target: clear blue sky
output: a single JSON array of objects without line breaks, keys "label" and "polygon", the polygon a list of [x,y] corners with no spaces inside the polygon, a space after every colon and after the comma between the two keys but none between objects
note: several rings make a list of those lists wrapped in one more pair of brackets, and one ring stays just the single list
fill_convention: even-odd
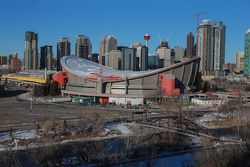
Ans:
[{"label": "clear blue sky", "polygon": [[240,51],[244,49],[244,33],[250,26],[250,14],[249,10],[250,4],[250,0],[0,0],[0,55],[7,55],[10,53],[17,52],[19,57],[23,57],[24,43],[24,35],[25,31],[36,31],[39,35],[39,47],[43,45],[52,45],[54,48],[54,53],[56,56],[56,41],[63,37],[69,37],[73,53],[77,34],[83,34],[89,36],[93,47],[93,52],[99,52],[99,42],[102,36],[110,34],[115,36],[118,40],[118,45],[130,45],[135,41],[143,42],[143,35],[147,32],[151,34],[150,47],[150,52],[153,52],[159,43],[158,33],[162,39],[166,39],[171,36],[169,40],[170,47],[179,46],[186,47],[186,36],[188,32],[192,32],[196,35],[196,19],[193,15],[198,12],[203,11],[207,11],[201,19],[210,19],[213,21],[223,21],[227,28],[226,35],[226,62],[235,62],[235,52]]}]

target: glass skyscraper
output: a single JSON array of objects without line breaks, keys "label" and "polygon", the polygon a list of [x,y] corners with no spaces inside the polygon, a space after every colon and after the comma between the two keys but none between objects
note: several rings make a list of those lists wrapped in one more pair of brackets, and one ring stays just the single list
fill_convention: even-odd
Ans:
[{"label": "glass skyscraper", "polygon": [[41,47],[40,50],[40,69],[42,70],[46,68],[48,69],[46,70],[52,70],[52,61],[53,55],[52,50],[52,46],[44,45],[46,46]]},{"label": "glass skyscraper", "polygon": [[99,60],[99,64],[105,65],[103,64],[105,64],[105,60],[102,59],[105,58],[105,53],[109,53],[112,50],[117,50],[117,39],[115,37],[108,35],[109,36],[105,36],[101,39],[100,44],[100,49]]},{"label": "glass skyscraper", "polygon": [[134,48],[123,48],[121,52],[121,70],[126,71],[124,70],[129,70],[136,71],[136,49]]},{"label": "glass skyscraper", "polygon": [[225,24],[224,26],[222,22],[216,22],[214,25],[214,71],[223,71],[223,66],[225,63],[225,31],[226,29]]},{"label": "glass skyscraper", "polygon": [[91,43],[88,37],[84,35],[78,35],[77,37],[75,49],[76,49],[75,54],[78,57],[88,59],[90,56],[91,58],[92,47]]},{"label": "glass skyscraper", "polygon": [[244,75],[246,76],[250,76],[250,65],[249,67],[250,63],[250,29],[248,29],[245,35],[245,45],[244,60]]},{"label": "glass skyscraper", "polygon": [[24,56],[24,60],[25,70],[37,70],[38,68],[38,34],[34,32],[27,31],[26,33],[25,31],[25,45]]},{"label": "glass skyscraper", "polygon": [[137,65],[136,69],[137,68],[136,70],[141,71],[146,71],[148,68],[148,47],[144,46],[140,46],[136,48],[136,60],[137,58],[136,67]]},{"label": "glass skyscraper", "polygon": [[68,39],[69,38],[63,38],[59,40],[58,39],[57,46],[57,71],[61,71],[62,70],[60,62],[61,57],[66,56],[70,56],[71,52],[70,47],[70,43]]},{"label": "glass skyscraper", "polygon": [[200,67],[200,71],[201,71],[203,75],[213,75],[220,76],[224,75],[223,70],[223,65],[225,61],[225,40],[226,26],[221,22],[217,22],[213,25],[211,20],[203,20],[202,24],[198,26],[197,33],[197,45],[196,50],[197,48],[197,56],[201,57]]},{"label": "glass skyscraper", "polygon": [[197,32],[197,56],[200,57],[201,57],[200,68],[200,72],[201,70],[202,74],[206,74],[207,71],[213,71],[214,63],[214,58],[213,54],[214,50],[214,29],[211,20],[203,20],[202,24],[198,27]]}]

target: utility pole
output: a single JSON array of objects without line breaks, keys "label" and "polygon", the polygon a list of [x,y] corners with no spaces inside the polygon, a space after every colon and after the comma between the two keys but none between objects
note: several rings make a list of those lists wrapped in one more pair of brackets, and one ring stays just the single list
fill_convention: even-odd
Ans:
[{"label": "utility pole", "polygon": [[33,110],[33,97],[34,89],[34,85],[33,85],[30,91],[31,102],[30,105],[30,112],[34,111]]}]

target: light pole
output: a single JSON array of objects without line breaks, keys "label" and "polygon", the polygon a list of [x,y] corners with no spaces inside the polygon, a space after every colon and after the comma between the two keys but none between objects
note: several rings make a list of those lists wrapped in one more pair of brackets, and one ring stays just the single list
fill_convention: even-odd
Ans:
[{"label": "light pole", "polygon": [[31,102],[30,105],[30,112],[34,111],[33,110],[33,97],[34,85],[33,85],[30,91]]}]

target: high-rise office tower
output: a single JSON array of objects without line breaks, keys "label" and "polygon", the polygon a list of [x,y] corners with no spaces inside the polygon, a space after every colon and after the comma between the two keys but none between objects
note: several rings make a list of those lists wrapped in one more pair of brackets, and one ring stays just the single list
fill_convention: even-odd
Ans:
[{"label": "high-rise office tower", "polygon": [[24,62],[25,70],[37,70],[39,68],[38,65],[38,34],[34,32],[27,31],[26,33],[25,31],[25,43],[24,58]]},{"label": "high-rise office tower", "polygon": [[0,56],[0,65],[8,65],[8,57],[6,56]]},{"label": "high-rise office tower", "polygon": [[71,52],[70,47],[70,43],[68,39],[69,38],[63,38],[59,40],[58,39],[57,46],[57,71],[63,70],[61,68],[61,66],[60,61],[61,57],[66,56],[70,56]]},{"label": "high-rise office tower", "polygon": [[136,51],[136,70],[139,71],[144,71],[148,69],[148,49],[147,47],[142,45],[142,43],[138,42],[136,42],[132,44],[132,49],[133,47]]},{"label": "high-rise office tower", "polygon": [[13,55],[18,53],[13,53],[15,54],[9,54],[8,59],[8,65],[12,64],[11,63],[11,61],[15,55]]},{"label": "high-rise office tower", "polygon": [[148,69],[158,69],[159,67],[159,55],[157,54],[149,54],[148,59]]},{"label": "high-rise office tower", "polygon": [[91,43],[88,37],[84,35],[78,35],[77,38],[75,48],[76,49],[75,54],[78,57],[87,59],[91,57],[92,47]]},{"label": "high-rise office tower", "polygon": [[222,22],[216,22],[214,25],[214,71],[223,71],[223,65],[225,62],[225,33],[226,29],[225,24],[224,26]]},{"label": "high-rise office tower", "polygon": [[144,46],[140,46],[136,48],[136,57],[137,63],[136,61],[137,70],[140,71],[144,71],[148,70],[148,47]]},{"label": "high-rise office tower", "polygon": [[52,62],[53,64],[52,59],[53,55],[52,50],[52,46],[44,45],[46,46],[41,47],[40,50],[40,69],[42,70],[46,68],[48,69],[46,70],[52,70]]},{"label": "high-rise office tower", "polygon": [[103,63],[104,66],[109,66],[109,53],[105,53],[103,56],[104,65]]},{"label": "high-rise office tower", "polygon": [[245,35],[245,44],[244,59],[244,75],[246,76],[250,76],[250,29],[248,29]]},{"label": "high-rise office tower", "polygon": [[90,60],[93,62],[98,63],[99,63],[98,59],[99,55],[98,53],[92,53],[91,56]]},{"label": "high-rise office tower", "polygon": [[236,71],[239,72],[239,73],[244,71],[244,52],[237,52],[236,55]]},{"label": "high-rise office tower", "polygon": [[121,70],[129,70],[136,71],[136,49],[134,48],[122,48],[121,51]]},{"label": "high-rise office tower", "polygon": [[13,60],[14,55],[12,54],[11,53],[8,57],[8,63],[10,66],[11,63],[12,58]]},{"label": "high-rise office tower", "polygon": [[172,50],[174,50],[174,53],[175,61],[182,61],[185,55],[185,48],[180,47],[176,47]]},{"label": "high-rise office tower", "polygon": [[103,59],[105,54],[105,53],[109,53],[112,50],[117,50],[117,41],[115,37],[108,35],[110,36],[105,36],[101,39],[100,44],[100,49],[99,60],[99,64],[105,65],[103,64],[105,64],[105,60]]},{"label": "high-rise office tower", "polygon": [[115,69],[120,70],[121,68],[121,51],[119,50],[111,50],[109,53],[109,66]]},{"label": "high-rise office tower", "polygon": [[57,58],[53,56],[55,55],[53,53],[52,62],[52,68],[55,69],[56,69],[57,65]]},{"label": "high-rise office tower", "polygon": [[172,62],[173,57],[171,55],[171,49],[170,49],[166,47],[159,47],[161,48],[157,48],[156,53],[159,57],[159,68],[161,68],[169,66],[173,63]]},{"label": "high-rise office tower", "polygon": [[211,21],[212,20],[203,20],[202,24],[198,27],[197,32],[197,41],[196,52],[197,56],[201,57],[200,67],[200,71],[205,75],[212,75],[221,76],[224,74],[223,71],[223,65],[225,61],[225,37],[226,29],[225,24],[224,26],[222,22],[217,22],[213,25]]},{"label": "high-rise office tower", "polygon": [[214,70],[214,55],[213,57],[214,49],[214,29],[211,20],[203,20],[202,24],[198,27],[197,32],[197,57],[198,55],[201,59],[200,64],[200,71],[203,73],[201,74],[206,74]]},{"label": "high-rise office tower", "polygon": [[127,48],[129,47],[125,46],[117,46],[117,50],[123,51],[122,50],[122,49]]},{"label": "high-rise office tower", "polygon": [[143,46],[142,43],[138,42],[134,42],[132,45],[132,48],[139,48],[137,47]]},{"label": "high-rise office tower", "polygon": [[194,53],[194,37],[191,31],[187,36],[187,44],[186,53],[186,57],[191,58],[195,56]]}]

